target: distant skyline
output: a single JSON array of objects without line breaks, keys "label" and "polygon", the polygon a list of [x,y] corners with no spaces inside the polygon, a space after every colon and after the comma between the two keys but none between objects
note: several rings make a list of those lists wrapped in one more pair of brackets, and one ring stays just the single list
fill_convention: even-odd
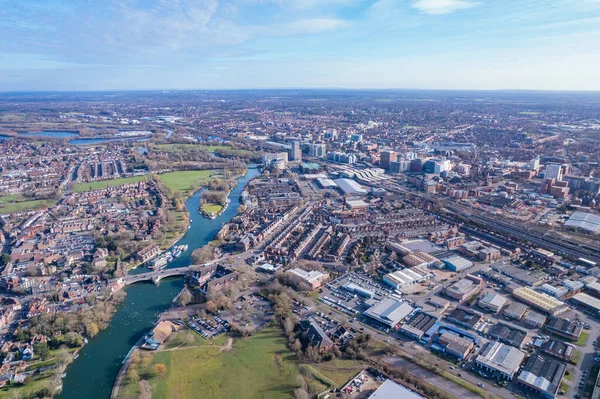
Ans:
[{"label": "distant skyline", "polygon": [[101,0],[0,0],[0,91],[64,90],[231,89],[287,88],[410,89],[516,90],[600,90],[600,0]]}]

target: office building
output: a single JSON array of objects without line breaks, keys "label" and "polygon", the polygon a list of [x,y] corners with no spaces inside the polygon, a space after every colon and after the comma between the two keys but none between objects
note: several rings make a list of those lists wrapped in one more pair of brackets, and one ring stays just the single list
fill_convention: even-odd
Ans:
[{"label": "office building", "polygon": [[301,150],[300,143],[299,141],[293,141],[291,145],[290,156],[291,154],[290,160],[294,161],[298,161],[302,159],[302,154]]},{"label": "office building", "polygon": [[388,151],[383,151],[380,156],[380,167],[386,170],[390,169],[391,162],[396,162],[398,157],[398,153],[397,152],[390,150],[386,150]]}]

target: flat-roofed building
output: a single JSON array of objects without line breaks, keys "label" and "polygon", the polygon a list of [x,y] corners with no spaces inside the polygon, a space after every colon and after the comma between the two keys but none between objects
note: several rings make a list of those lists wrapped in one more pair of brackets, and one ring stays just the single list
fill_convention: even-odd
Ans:
[{"label": "flat-roofed building", "polygon": [[299,277],[304,281],[308,283],[313,289],[320,287],[329,277],[328,273],[324,273],[317,271],[307,271],[298,268],[294,268],[287,271],[289,273],[295,275]]},{"label": "flat-roofed building", "polygon": [[509,318],[511,319],[520,320],[522,319],[529,309],[529,307],[521,303],[517,302],[512,302],[509,306],[504,309],[504,315]]},{"label": "flat-roofed building", "polygon": [[465,270],[473,266],[473,262],[470,261],[460,256],[456,255],[452,255],[452,256],[442,259],[442,262],[446,265],[448,269],[453,271],[458,272]]},{"label": "flat-roofed building", "polygon": [[482,314],[474,311],[465,307],[458,307],[447,314],[445,318],[449,321],[460,326],[470,329],[476,329],[483,318]]},{"label": "flat-roofed building", "polygon": [[474,341],[468,338],[460,336],[450,331],[443,331],[437,338],[432,346],[432,350],[438,351],[456,359],[461,361],[467,357],[473,349],[475,344]]},{"label": "flat-roofed building", "polygon": [[600,300],[587,294],[583,293],[579,293],[574,295],[571,299],[576,305],[583,308],[587,311],[597,316],[600,315]]},{"label": "flat-roofed building", "polygon": [[566,369],[566,365],[550,357],[534,354],[526,362],[522,370],[517,378],[517,382],[540,395],[543,398],[553,399],[557,397],[561,382],[564,376]]},{"label": "flat-roofed building", "polygon": [[388,379],[374,392],[367,399],[424,399],[423,397],[403,386],[393,381]]},{"label": "flat-roofed building", "polygon": [[435,277],[436,275],[433,271],[429,270],[425,267],[417,266],[418,267],[409,268],[397,271],[387,274],[383,277],[383,281],[394,288],[399,289],[405,286],[422,283]]},{"label": "flat-roofed building", "polygon": [[497,340],[506,344],[511,345],[518,348],[522,347],[528,335],[526,329],[523,329],[509,323],[505,323],[501,321],[500,323],[492,325],[488,330],[487,333],[489,336]]},{"label": "flat-roofed building", "polygon": [[571,344],[556,340],[550,340],[543,343],[540,348],[544,353],[551,355],[566,362],[570,362],[576,348]]},{"label": "flat-roofed building", "polygon": [[345,290],[356,294],[361,297],[371,299],[375,297],[375,293],[372,291],[350,282],[348,282],[342,286]]},{"label": "flat-roofed building", "polygon": [[556,317],[552,317],[548,321],[546,325],[546,329],[550,332],[557,335],[567,339],[577,341],[580,337],[583,330],[583,326],[578,322],[571,320],[563,318]]},{"label": "flat-roofed building", "polygon": [[524,316],[522,321],[526,324],[533,327],[538,328],[542,327],[545,323],[547,319],[548,318],[544,315],[540,313],[534,311],[530,311]]},{"label": "flat-roofed building", "polygon": [[408,336],[413,338],[417,340],[421,339],[426,332],[437,322],[437,317],[421,312],[414,316],[406,323],[402,325],[399,331]]},{"label": "flat-roofed building", "polygon": [[385,298],[363,313],[364,316],[389,328],[394,328],[414,311],[414,308],[400,298],[394,295]]},{"label": "flat-roofed building", "polygon": [[445,289],[445,294],[451,298],[455,299],[461,302],[465,301],[477,294],[478,294],[482,287],[483,283],[482,279],[471,275],[467,275],[466,277],[456,282]]},{"label": "flat-roofed building", "polygon": [[483,308],[489,310],[494,313],[498,313],[505,305],[507,303],[507,299],[503,296],[495,293],[488,293],[479,300],[478,305]]},{"label": "flat-roofed building", "polygon": [[561,301],[546,294],[537,292],[527,287],[521,287],[513,290],[512,295],[516,298],[536,309],[541,311],[546,314],[557,315],[567,310],[566,305]]},{"label": "flat-roofed building", "polygon": [[491,341],[486,347],[476,358],[476,365],[481,369],[491,374],[492,378],[497,377],[502,379],[511,380],[519,368],[525,357],[525,353],[516,348],[497,341]]},{"label": "flat-roofed building", "polygon": [[428,304],[434,307],[436,312],[442,313],[446,311],[450,305],[449,301],[443,298],[436,296],[432,296],[427,302]]}]

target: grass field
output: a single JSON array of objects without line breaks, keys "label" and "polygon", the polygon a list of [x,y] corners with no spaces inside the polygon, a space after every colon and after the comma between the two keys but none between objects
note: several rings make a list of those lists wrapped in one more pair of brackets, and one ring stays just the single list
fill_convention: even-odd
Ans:
[{"label": "grass field", "polygon": [[27,201],[11,203],[0,202],[0,214],[4,214],[9,213],[39,209],[52,206],[57,202],[54,200],[33,200],[31,201]]},{"label": "grass field", "polygon": [[201,208],[204,212],[209,213],[216,213],[220,212],[223,208],[224,207],[218,204],[206,203],[201,206]]},{"label": "grass field", "polygon": [[524,111],[518,113],[522,115],[526,115],[535,116],[540,115],[540,112]]},{"label": "grass field", "polygon": [[[149,382],[152,388],[152,398],[168,398],[189,399],[201,397],[205,399],[224,399],[229,398],[252,399],[286,399],[290,398],[297,385],[296,378],[298,371],[295,355],[287,349],[285,340],[280,331],[276,329],[266,329],[249,338],[234,340],[232,350],[223,352],[218,347],[202,346],[188,346],[181,350],[160,351],[154,354],[152,362],[166,364],[167,374],[161,378],[152,378]],[[119,395],[121,399],[137,398],[139,394],[136,384],[129,384],[121,389]],[[205,345],[210,345],[207,340]]]},{"label": "grass field", "polygon": [[171,172],[159,175],[159,177],[163,184],[174,193],[179,192],[184,196],[190,195],[191,193],[199,188],[200,184],[206,181],[214,175],[214,171],[206,170],[193,170],[191,171],[183,171]]},{"label": "grass field", "polygon": [[582,332],[580,337],[575,343],[575,345],[582,347],[585,346],[589,337],[590,334],[591,333],[583,331],[585,332]]},{"label": "grass field", "polygon": [[109,187],[113,187],[137,182],[151,178],[150,175],[143,175],[141,176],[134,176],[123,178],[114,179],[98,181],[89,183],[78,183],[73,185],[72,190],[75,192],[82,192],[103,189]]}]

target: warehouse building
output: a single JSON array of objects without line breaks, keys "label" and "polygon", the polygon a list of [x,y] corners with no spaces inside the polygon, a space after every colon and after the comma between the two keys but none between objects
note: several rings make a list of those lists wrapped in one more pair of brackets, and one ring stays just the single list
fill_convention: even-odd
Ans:
[{"label": "warehouse building", "polygon": [[517,320],[521,320],[522,319],[529,309],[527,306],[521,303],[517,302],[512,302],[504,311],[504,315],[508,318]]},{"label": "warehouse building", "polygon": [[496,314],[504,307],[508,300],[503,296],[495,293],[488,293],[479,300],[478,305],[483,308],[488,310]]},{"label": "warehouse building", "polygon": [[459,272],[467,269],[473,266],[473,262],[470,261],[458,255],[454,255],[449,257],[442,259],[442,261],[450,271],[451,270],[455,272]]},{"label": "warehouse building", "polygon": [[583,330],[583,326],[578,322],[567,319],[555,317],[551,317],[546,325],[546,329],[550,332],[557,335],[567,339],[577,341],[580,337]]},{"label": "warehouse building", "polygon": [[511,380],[519,368],[525,357],[525,353],[518,349],[500,342],[491,341],[486,347],[476,358],[476,366],[489,373],[491,378],[498,378],[507,380]]},{"label": "warehouse building", "polygon": [[470,329],[476,329],[483,318],[482,314],[465,307],[458,307],[447,314],[445,318],[449,321],[462,327]]},{"label": "warehouse building", "polygon": [[544,353],[551,355],[563,361],[570,362],[575,350],[574,346],[570,344],[555,340],[550,340],[543,343],[540,348]]},{"label": "warehouse building", "polygon": [[435,273],[425,267],[417,266],[412,268],[408,268],[384,275],[383,280],[386,283],[396,289],[400,289],[403,287],[415,284],[418,284],[436,277]]},{"label": "warehouse building", "polygon": [[473,296],[479,293],[483,285],[482,279],[471,275],[467,275],[466,277],[456,282],[450,286],[445,288],[445,294],[449,297],[457,300],[463,302],[467,300]]},{"label": "warehouse building", "polygon": [[394,295],[385,298],[363,313],[365,317],[382,325],[387,328],[393,329],[413,312],[414,308],[407,303],[402,301],[402,299]]},{"label": "warehouse building", "polygon": [[576,305],[597,316],[600,315],[600,300],[587,294],[583,293],[579,293],[574,295],[571,299]]},{"label": "warehouse building", "polygon": [[557,315],[567,310],[566,305],[561,301],[543,293],[539,293],[527,287],[521,287],[513,290],[512,295],[516,298],[536,309],[541,311],[546,314]]},{"label": "warehouse building", "polygon": [[510,325],[501,321],[500,323],[493,325],[488,329],[487,333],[490,337],[495,339],[501,342],[506,344],[511,345],[517,348],[521,348],[526,340],[528,335],[526,330],[518,327],[514,325]]},{"label": "warehouse building", "polygon": [[471,339],[467,337],[463,337],[451,331],[444,330],[435,339],[431,347],[432,350],[453,358],[459,361],[461,361],[467,357],[473,349],[476,343]]},{"label": "warehouse building", "polygon": [[423,399],[423,397],[403,386],[397,383],[392,380],[388,379],[374,392],[367,399],[400,399],[398,398],[407,399]]},{"label": "warehouse building", "polygon": [[532,391],[540,395],[541,398],[553,399],[557,397],[561,382],[564,376],[566,369],[566,365],[552,358],[537,354],[533,354],[526,362],[521,372],[517,378],[517,382]]},{"label": "warehouse building", "polygon": [[596,234],[600,233],[600,216],[588,213],[582,212],[576,212],[571,215],[569,219],[565,224],[565,226],[591,232]]},{"label": "warehouse building", "polygon": [[437,318],[433,316],[426,313],[420,312],[413,317],[407,323],[403,324],[399,331],[404,334],[416,340],[420,340],[427,331],[437,322]]},{"label": "warehouse building", "polygon": [[343,285],[343,287],[346,291],[357,294],[359,296],[360,296],[364,298],[371,299],[375,297],[375,293],[372,291],[350,282],[347,283]]},{"label": "warehouse building", "polygon": [[547,319],[547,317],[540,313],[533,311],[528,311],[523,320],[524,323],[535,328],[541,328],[545,323]]}]

